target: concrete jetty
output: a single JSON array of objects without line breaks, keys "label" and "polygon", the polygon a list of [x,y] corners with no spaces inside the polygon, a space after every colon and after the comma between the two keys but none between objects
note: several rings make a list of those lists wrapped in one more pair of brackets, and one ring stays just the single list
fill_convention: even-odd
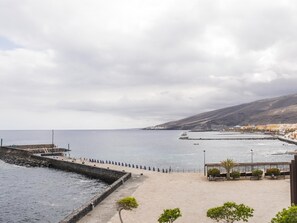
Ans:
[{"label": "concrete jetty", "polygon": [[188,137],[190,138],[179,138],[182,140],[276,140],[279,138],[275,137],[244,137],[238,138],[240,137],[236,138],[235,137],[233,138],[192,138]]},{"label": "concrete jetty", "polygon": [[297,145],[297,141],[292,139],[290,139],[280,136],[276,137],[278,138],[278,140],[289,143],[289,144],[293,144]]}]

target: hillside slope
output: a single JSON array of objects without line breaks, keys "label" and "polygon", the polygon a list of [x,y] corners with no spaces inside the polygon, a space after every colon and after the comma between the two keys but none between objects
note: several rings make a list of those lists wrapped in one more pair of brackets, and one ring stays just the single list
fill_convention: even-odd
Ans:
[{"label": "hillside slope", "polygon": [[261,100],[249,103],[225,108],[208,112],[203,113],[179,120],[166,123],[152,127],[146,129],[173,129],[196,130],[212,130],[221,129],[225,127],[230,127],[238,125],[245,125],[249,124],[253,125],[262,124],[270,124],[293,123],[297,123],[297,94],[292,94],[294,95],[290,95],[274,98]]}]

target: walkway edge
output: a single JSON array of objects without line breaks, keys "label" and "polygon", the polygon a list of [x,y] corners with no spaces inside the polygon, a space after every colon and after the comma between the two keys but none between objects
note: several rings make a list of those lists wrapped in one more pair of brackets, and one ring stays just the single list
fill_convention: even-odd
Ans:
[{"label": "walkway edge", "polygon": [[62,223],[74,223],[78,221],[83,217],[93,210],[93,208],[99,204],[107,197],[118,188],[126,181],[131,178],[131,173],[126,173],[125,175],[120,178],[108,187],[104,192],[97,195],[83,205],[79,208],[75,210],[69,215],[61,221],[59,222]]}]

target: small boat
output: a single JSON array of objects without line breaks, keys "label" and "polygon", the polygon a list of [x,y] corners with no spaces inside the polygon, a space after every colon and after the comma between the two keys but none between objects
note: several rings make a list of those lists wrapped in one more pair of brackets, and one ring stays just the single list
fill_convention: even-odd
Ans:
[{"label": "small boat", "polygon": [[189,139],[189,135],[188,137],[187,132],[183,132],[179,138],[180,139]]},{"label": "small boat", "polygon": [[199,143],[194,143],[194,145],[199,145]]}]

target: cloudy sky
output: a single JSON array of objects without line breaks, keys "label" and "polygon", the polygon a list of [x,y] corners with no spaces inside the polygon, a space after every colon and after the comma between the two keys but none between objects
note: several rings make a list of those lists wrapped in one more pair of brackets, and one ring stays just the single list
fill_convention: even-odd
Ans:
[{"label": "cloudy sky", "polygon": [[297,93],[297,1],[275,0],[223,0],[186,1],[178,0],[85,0],[0,0],[0,129],[99,129],[145,127],[185,117],[202,112],[255,100],[293,93]]}]

